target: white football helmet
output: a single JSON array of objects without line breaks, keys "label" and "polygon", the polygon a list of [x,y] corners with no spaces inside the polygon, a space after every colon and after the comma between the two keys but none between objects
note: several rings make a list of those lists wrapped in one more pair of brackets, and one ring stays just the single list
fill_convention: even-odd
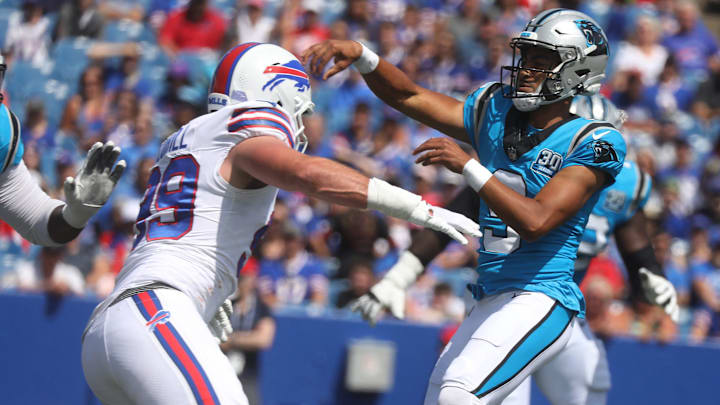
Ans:
[{"label": "white football helmet", "polygon": [[[522,111],[532,111],[543,105],[553,103],[580,94],[593,94],[598,91],[604,78],[609,52],[609,45],[606,35],[597,23],[585,14],[578,11],[566,9],[551,9],[540,13],[530,21],[522,32],[512,39],[510,44],[513,49],[513,65],[501,67],[501,82],[503,82],[503,71],[510,70],[510,85],[504,96],[512,99],[516,108]],[[530,46],[542,47],[557,53],[561,62],[553,69],[537,69],[523,66],[522,57],[517,57],[517,51]],[[534,93],[518,92],[518,73],[521,69],[546,73],[547,77]]]},{"label": "white football helmet", "polygon": [[276,45],[261,43],[244,43],[233,48],[222,57],[214,73],[208,96],[208,112],[216,111],[228,105],[250,100],[271,102],[276,104],[295,120],[296,130],[294,134],[296,149],[304,153],[308,141],[304,133],[304,126],[301,118],[303,114],[312,113],[314,106],[311,99],[311,91],[309,78],[299,60],[290,52]]}]

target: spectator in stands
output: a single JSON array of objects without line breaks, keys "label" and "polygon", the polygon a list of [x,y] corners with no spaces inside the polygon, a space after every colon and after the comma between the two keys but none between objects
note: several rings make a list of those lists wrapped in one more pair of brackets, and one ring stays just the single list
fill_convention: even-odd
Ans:
[{"label": "spectator in stands", "polygon": [[72,0],[67,2],[61,7],[55,28],[54,37],[55,41],[68,37],[85,37],[93,39],[98,39],[101,37],[104,25],[104,20],[102,16],[98,11],[94,0]]},{"label": "spectator in stands", "polygon": [[343,272],[349,269],[348,263],[355,257],[360,256],[372,258],[374,262],[374,269],[384,259],[393,253],[388,232],[387,223],[380,217],[368,211],[348,210],[333,218],[334,222],[332,226],[335,232],[333,236],[337,244],[332,254],[340,260],[340,271],[334,277],[345,278],[349,275]]},{"label": "spectator in stands", "polygon": [[230,40],[227,48],[237,44],[249,42],[269,42],[276,27],[276,20],[272,17],[264,14],[264,4],[265,0],[238,0],[237,5],[238,12],[233,18],[229,27],[228,34]]},{"label": "spectator in stands", "polygon": [[208,6],[208,0],[190,0],[186,7],[171,12],[160,30],[158,37],[159,44],[168,55],[174,57],[179,51],[189,51],[205,49],[218,49],[222,43],[226,28],[226,21],[223,15],[216,10]]},{"label": "spectator in stands", "polygon": [[50,20],[43,15],[43,8],[38,0],[23,0],[21,11],[13,12],[10,16],[3,46],[3,52],[7,65],[11,64],[13,60],[25,61],[39,67],[49,63]]},{"label": "spectator in stands", "polygon": [[258,296],[256,286],[258,267],[257,262],[251,258],[239,273],[237,294],[233,304],[233,312],[230,319],[233,330],[227,342],[221,344],[221,348],[227,355],[243,385],[243,390],[248,399],[249,404],[261,404],[259,384],[259,366],[258,355],[260,351],[270,348],[274,340],[276,325],[269,307]]},{"label": "spectator in stands", "polygon": [[137,95],[131,90],[120,90],[115,96],[111,108],[114,114],[109,114],[104,124],[104,138],[114,143],[124,149],[132,143],[132,137],[135,130],[135,124],[139,116],[140,106]]},{"label": "spectator in stands", "polygon": [[462,299],[455,295],[450,285],[446,283],[442,282],[432,285],[432,293],[429,302],[425,303],[421,301],[417,301],[412,307],[412,311],[408,311],[408,318],[418,322],[432,324],[460,323],[465,316],[465,307]]},{"label": "spectator in stands", "polygon": [[692,282],[692,291],[695,305],[694,306],[693,321],[690,336],[693,341],[702,341],[709,338],[720,338],[720,248],[716,245],[713,249],[711,257],[709,261],[699,261],[692,264],[690,268],[690,275]]},{"label": "spectator in stands", "polygon": [[375,276],[373,272],[373,265],[371,259],[364,257],[358,257],[352,259],[349,263],[349,270],[342,272],[348,274],[349,285],[347,289],[340,292],[335,303],[336,308],[345,308],[353,301],[365,294],[369,292],[371,287],[375,284]]},{"label": "spectator in stands", "polygon": [[619,44],[617,53],[614,57],[614,67],[616,74],[615,81],[624,80],[624,75],[628,72],[639,72],[643,85],[650,86],[655,84],[664,68],[668,55],[667,50],[658,41],[661,33],[659,23],[655,18],[649,15],[642,15],[636,19],[634,31],[627,42],[624,41]]},{"label": "spectator in stands", "polygon": [[699,9],[694,1],[684,0],[677,3],[674,13],[678,23],[678,31],[664,39],[663,44],[676,59],[682,75],[697,83],[707,78],[709,66],[718,64],[718,45],[716,40],[699,17]]},{"label": "spectator in stands", "polygon": [[693,87],[688,84],[686,80],[681,76],[673,57],[669,57],[659,77],[659,81],[655,84],[646,88],[646,97],[654,116],[658,119],[676,117],[678,113],[689,109],[694,95]]},{"label": "spectator in stands", "polygon": [[272,308],[293,305],[309,304],[322,307],[326,305],[328,286],[327,269],[326,265],[305,249],[305,242],[298,228],[287,222],[282,231],[281,258],[274,260],[261,259],[258,287],[261,298]]},{"label": "spectator in stands", "polygon": [[45,111],[44,102],[39,99],[33,99],[26,105],[25,119],[22,126],[22,140],[25,145],[34,145],[45,151],[51,150],[55,147],[54,131],[48,127],[48,122],[45,116]]},{"label": "spectator in stands", "polygon": [[137,22],[141,22],[145,16],[145,0],[99,0],[98,9],[99,13],[103,16],[105,20],[127,20]]},{"label": "spectator in stands", "polygon": [[466,93],[470,85],[470,78],[468,70],[465,65],[460,63],[460,59],[456,47],[456,41],[454,35],[447,30],[436,35],[435,44],[435,56],[433,60],[433,73],[429,82],[431,89],[438,92],[451,95],[455,94],[460,95]]},{"label": "spectator in stands", "polygon": [[317,1],[306,1],[299,3],[302,6],[298,8],[292,6],[286,9],[282,18],[282,35],[280,41],[280,45],[297,55],[299,55],[305,48],[329,38],[330,32],[328,28],[322,21],[319,14],[322,10],[322,3]]},{"label": "spectator in stands", "polygon": [[25,291],[44,292],[52,295],[61,296],[73,294],[81,296],[84,292],[85,284],[82,274],[78,268],[63,262],[65,247],[43,247],[37,259],[33,262],[27,261],[22,263],[12,272],[5,274],[0,283],[3,288],[11,288]]},{"label": "spectator in stands", "polygon": [[99,64],[91,64],[82,74],[80,78],[78,94],[71,97],[67,104],[61,120],[60,129],[64,132],[76,137],[81,148],[86,150],[94,143],[102,138],[102,132],[109,114],[111,98],[104,88],[104,74],[103,67]]},{"label": "spectator in stands", "polygon": [[348,25],[351,39],[358,40],[365,40],[367,41],[371,39],[372,27],[372,16],[369,1],[367,0],[349,0],[346,7],[344,19]]},{"label": "spectator in stands", "polygon": [[378,54],[383,58],[394,65],[399,66],[405,58],[406,52],[406,47],[398,41],[398,36],[395,24],[391,22],[384,22],[379,26],[378,41]]},{"label": "spectator in stands", "polygon": [[135,52],[131,51],[123,57],[119,69],[111,71],[108,75],[106,82],[106,88],[109,92],[114,93],[124,90],[132,90],[141,100],[151,95],[152,84],[147,79],[143,77],[139,68],[140,60],[139,48],[135,48]]}]

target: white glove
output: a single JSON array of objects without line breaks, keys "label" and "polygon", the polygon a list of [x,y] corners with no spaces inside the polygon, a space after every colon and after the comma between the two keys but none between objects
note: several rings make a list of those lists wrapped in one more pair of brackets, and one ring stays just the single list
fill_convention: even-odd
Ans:
[{"label": "white glove", "polygon": [[463,244],[468,244],[467,240],[458,230],[466,232],[475,237],[481,236],[479,226],[470,219],[461,215],[441,208],[435,207],[422,200],[420,196],[376,178],[371,178],[368,184],[368,208],[377,210],[385,214],[411,222],[417,225],[445,233],[455,240]]},{"label": "white glove", "polygon": [[418,277],[422,272],[424,268],[419,259],[411,253],[407,251],[403,253],[398,261],[376,285],[371,288],[369,293],[365,294],[349,305],[350,310],[360,312],[363,318],[373,327],[380,317],[384,309],[389,309],[393,316],[399,319],[403,319],[404,315],[406,295],[406,290]]},{"label": "white glove", "polygon": [[64,183],[64,189],[66,204],[62,211],[62,215],[65,221],[74,228],[80,229],[84,227],[92,216],[105,204],[126,167],[126,162],[122,160],[116,164],[114,164],[122,150],[111,142],[104,144],[97,142],[90,149],[85,160],[75,177],[67,177]]},{"label": "white glove", "polygon": [[233,331],[230,319],[233,311],[232,302],[227,298],[218,309],[216,313],[209,323],[208,325],[214,337],[218,340],[218,344],[226,342]]},{"label": "white glove", "polygon": [[644,268],[640,268],[639,271],[642,287],[646,298],[653,304],[662,307],[676,324],[679,318],[679,308],[677,302],[677,294],[673,285],[665,278],[655,274]]}]

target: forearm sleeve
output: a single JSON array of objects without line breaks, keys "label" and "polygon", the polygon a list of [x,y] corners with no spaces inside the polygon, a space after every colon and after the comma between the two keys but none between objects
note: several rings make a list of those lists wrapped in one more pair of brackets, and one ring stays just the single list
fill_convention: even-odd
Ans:
[{"label": "forearm sleeve", "polygon": [[664,271],[657,260],[653,249],[651,245],[648,245],[640,249],[630,252],[624,252],[621,250],[622,257],[627,269],[628,275],[628,280],[632,295],[637,296],[642,296],[642,294],[636,295],[641,289],[641,282],[639,273],[639,269],[644,268],[655,274],[665,277]]},{"label": "forearm sleeve", "polygon": [[10,168],[0,176],[0,219],[6,222],[24,238],[34,244],[45,246],[55,246],[60,245],[51,239],[48,232],[48,221],[51,214],[56,207],[65,204],[61,201],[53,199],[42,191],[30,174],[24,163],[24,161],[17,165]]}]

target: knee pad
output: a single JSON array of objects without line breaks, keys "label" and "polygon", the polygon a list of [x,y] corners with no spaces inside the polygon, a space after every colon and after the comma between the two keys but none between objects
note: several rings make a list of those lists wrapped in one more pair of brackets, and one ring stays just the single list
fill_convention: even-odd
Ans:
[{"label": "knee pad", "polygon": [[438,405],[478,405],[481,403],[476,396],[464,389],[456,387],[442,387],[438,399]]}]

